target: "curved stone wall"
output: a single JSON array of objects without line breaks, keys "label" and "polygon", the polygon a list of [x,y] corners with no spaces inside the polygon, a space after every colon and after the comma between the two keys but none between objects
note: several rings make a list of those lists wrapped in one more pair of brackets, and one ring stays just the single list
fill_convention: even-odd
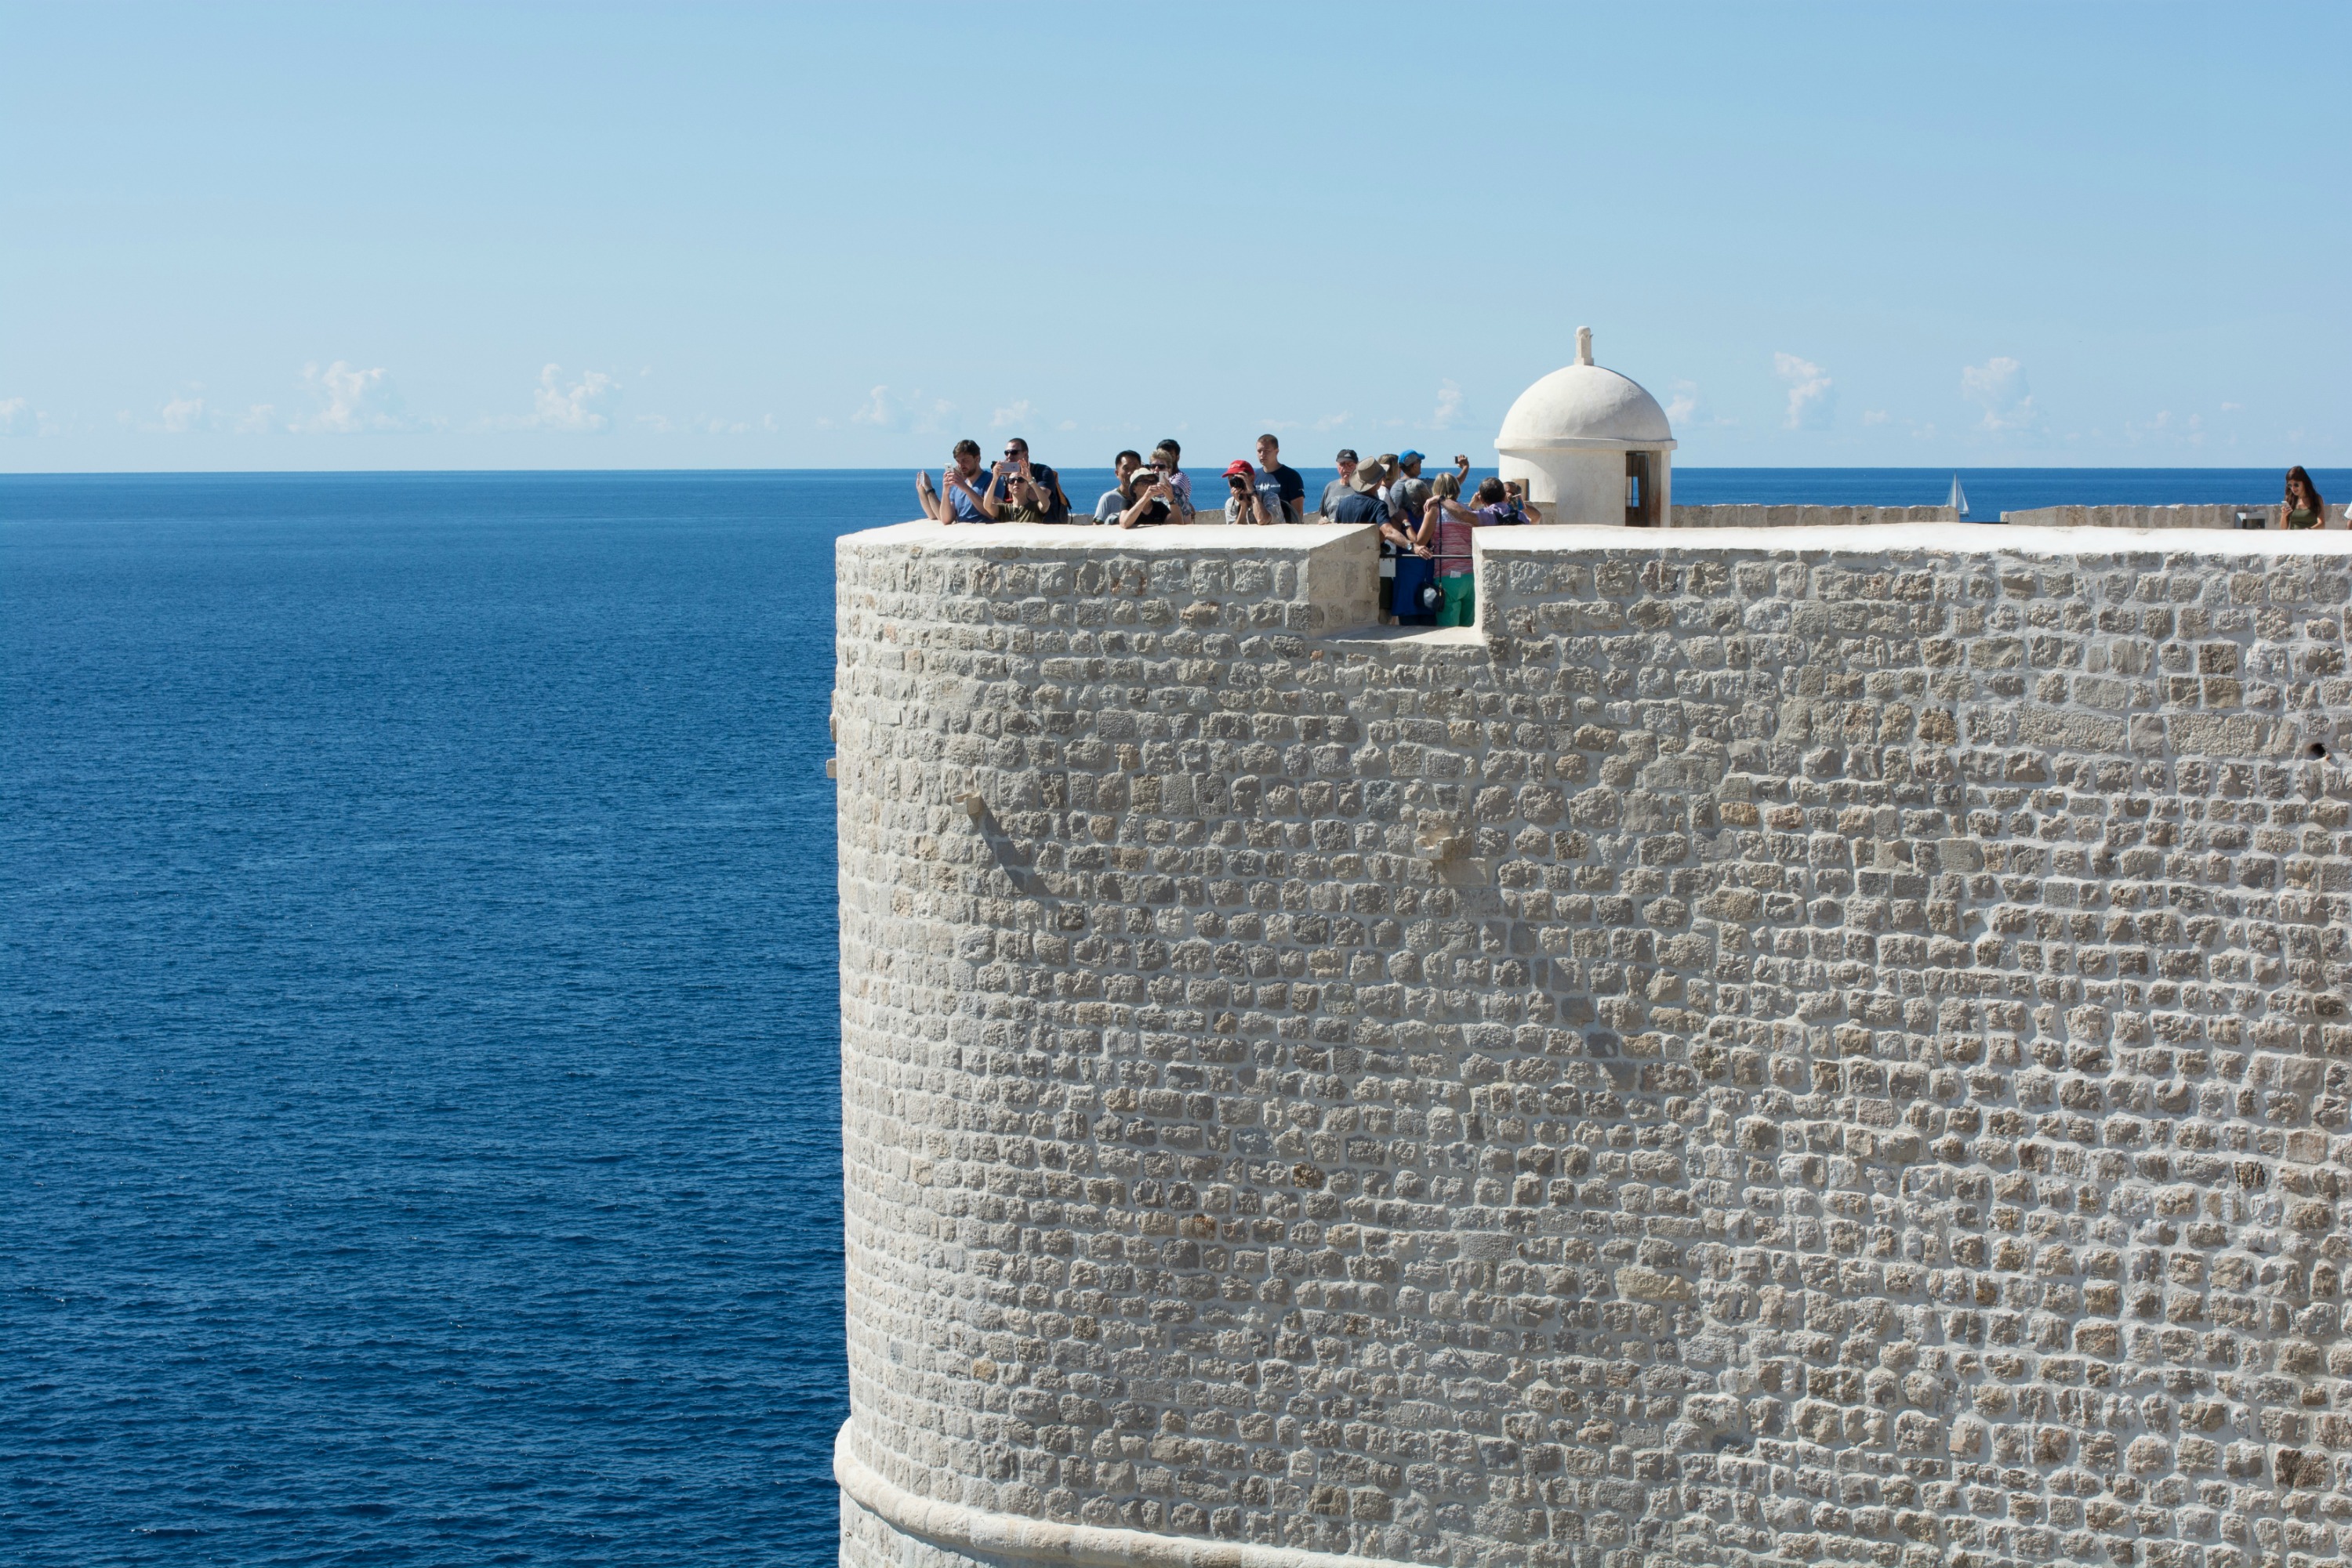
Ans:
[{"label": "curved stone wall", "polygon": [[1913,526],[1655,535],[1537,529],[1480,538],[1481,633],[1396,637],[1370,627],[1368,531],[895,527],[840,542],[837,720],[851,1420],[841,1436],[845,1564],[1040,1563],[2127,1563],[2202,1568],[2332,1560],[2352,1523],[2352,1339],[2345,1335],[2352,930],[2352,680],[2344,662],[2352,538]]}]

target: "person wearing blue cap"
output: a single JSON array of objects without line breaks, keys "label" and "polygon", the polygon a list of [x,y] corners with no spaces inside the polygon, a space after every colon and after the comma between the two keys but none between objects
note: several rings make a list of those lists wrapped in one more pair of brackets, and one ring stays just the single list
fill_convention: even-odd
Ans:
[{"label": "person wearing blue cap", "polygon": [[[1407,450],[1398,455],[1399,476],[1391,481],[1389,501],[1391,521],[1409,535],[1421,528],[1426,506],[1432,493],[1431,482],[1421,476],[1424,455],[1415,450]],[[1454,460],[1459,477],[1466,481],[1470,466],[1467,455],[1456,454]]]}]

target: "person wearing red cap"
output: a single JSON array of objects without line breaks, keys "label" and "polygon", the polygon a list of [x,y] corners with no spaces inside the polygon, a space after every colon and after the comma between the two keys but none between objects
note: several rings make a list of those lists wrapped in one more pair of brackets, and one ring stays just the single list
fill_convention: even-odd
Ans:
[{"label": "person wearing red cap", "polygon": [[1224,507],[1224,521],[1228,523],[1274,524],[1287,521],[1279,479],[1255,470],[1247,460],[1234,460],[1224,471],[1230,492]]}]

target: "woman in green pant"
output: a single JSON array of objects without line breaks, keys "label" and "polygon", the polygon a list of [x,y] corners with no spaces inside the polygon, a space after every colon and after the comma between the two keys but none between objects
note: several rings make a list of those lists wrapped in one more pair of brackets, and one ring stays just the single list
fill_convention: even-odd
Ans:
[{"label": "woman in green pant", "polygon": [[1439,626],[1470,626],[1475,625],[1472,533],[1482,519],[1460,502],[1461,477],[1448,472],[1434,477],[1416,542],[1433,549],[1437,584],[1443,596],[1434,622]]},{"label": "woman in green pant", "polygon": [[1460,502],[1461,478],[1447,473],[1433,479],[1422,528],[1411,542],[1432,549],[1442,603],[1436,614],[1436,626],[1467,627],[1475,624],[1473,531],[1480,527],[1537,523],[1542,521],[1539,510],[1526,500],[1519,484],[1491,477],[1482,480],[1475,495],[1475,510]]}]

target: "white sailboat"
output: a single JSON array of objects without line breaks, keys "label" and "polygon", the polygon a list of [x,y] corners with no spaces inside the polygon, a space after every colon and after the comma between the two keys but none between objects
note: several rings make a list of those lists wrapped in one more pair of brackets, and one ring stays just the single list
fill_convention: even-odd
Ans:
[{"label": "white sailboat", "polygon": [[1967,518],[1969,514],[1969,506],[1963,488],[1956,471],[1953,475],[1948,505],[1952,508],[1958,518]]}]

